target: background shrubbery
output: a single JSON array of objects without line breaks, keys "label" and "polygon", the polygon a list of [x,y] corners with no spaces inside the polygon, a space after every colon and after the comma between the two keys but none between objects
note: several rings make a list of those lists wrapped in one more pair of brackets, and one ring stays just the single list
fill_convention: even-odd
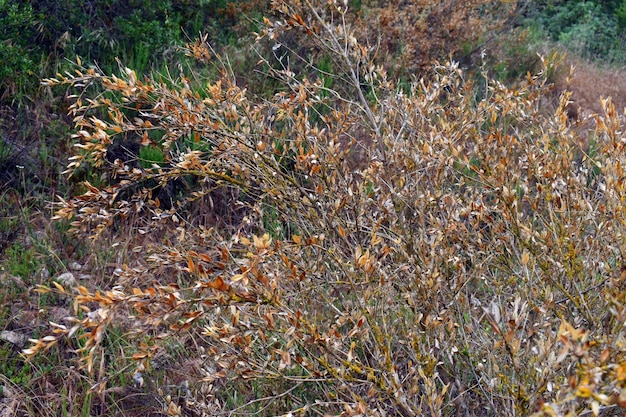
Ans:
[{"label": "background shrubbery", "polygon": [[[70,61],[79,56],[87,62],[107,71],[117,70],[121,62],[131,67],[143,76],[152,71],[167,71],[182,62],[179,47],[202,32],[208,35],[217,47],[246,48],[239,42],[248,37],[268,5],[267,0],[230,2],[218,0],[170,1],[85,1],[64,0],[60,1],[0,1],[0,131],[0,164],[4,181],[17,188],[23,187],[18,181],[20,173],[14,166],[25,166],[24,176],[30,180],[29,191],[51,193],[41,181],[50,173],[47,169],[41,170],[33,161],[45,160],[49,157],[63,160],[67,153],[67,139],[57,147],[58,138],[52,139],[50,134],[67,137],[71,122],[64,117],[68,103],[62,90],[52,91],[41,86],[40,81],[43,77],[71,70]],[[54,190],[64,195],[66,189]]]},{"label": "background shrubbery", "polygon": [[626,2],[616,1],[541,1],[536,3],[537,9],[530,13],[530,17],[537,22],[538,26],[545,31],[552,40],[560,42],[570,50],[586,58],[623,63],[625,58],[624,53],[624,46],[626,23]]},{"label": "background shrubbery", "polygon": [[[532,9],[508,2],[353,2],[259,2],[91,2],[0,3],[10,13],[6,46],[22,44],[33,74],[60,68],[39,86],[16,83],[21,74],[13,71],[3,88],[27,93],[6,114],[21,114],[36,134],[16,136],[16,118],[3,118],[6,165],[15,167],[2,186],[3,286],[1,318],[7,331],[33,339],[29,346],[1,337],[2,406],[17,415],[175,415],[580,415],[620,415],[626,405],[625,320],[623,118],[611,100],[601,100],[597,116],[579,110],[564,87],[570,74],[557,53],[539,57],[530,49],[543,30],[584,57],[611,57],[620,27],[621,4],[582,2],[536,2],[541,26],[520,26]],[[39,145],[28,161],[16,146],[35,137]],[[576,31],[593,34],[592,43],[569,43]],[[528,42],[500,48],[502,36]],[[69,105],[69,118],[46,113]],[[204,31],[184,46],[186,34]]]}]

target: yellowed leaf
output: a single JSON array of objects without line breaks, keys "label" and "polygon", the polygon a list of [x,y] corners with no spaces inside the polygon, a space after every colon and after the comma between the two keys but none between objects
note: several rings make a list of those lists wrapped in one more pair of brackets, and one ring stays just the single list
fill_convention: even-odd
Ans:
[{"label": "yellowed leaf", "polygon": [[529,262],[530,258],[529,252],[526,250],[525,249],[522,255],[521,261],[522,265],[526,266]]},{"label": "yellowed leaf", "polygon": [[231,279],[232,282],[238,282],[245,278],[243,274],[235,274]]}]

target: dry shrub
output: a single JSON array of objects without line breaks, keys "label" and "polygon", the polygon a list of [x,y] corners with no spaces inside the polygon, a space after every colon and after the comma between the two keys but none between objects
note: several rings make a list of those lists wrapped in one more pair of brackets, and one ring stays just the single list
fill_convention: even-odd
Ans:
[{"label": "dry shrub", "polygon": [[407,70],[411,72],[427,70],[433,60],[466,54],[473,50],[479,42],[485,41],[489,34],[512,25],[511,18],[515,16],[518,6],[515,2],[484,0],[461,1],[457,0],[436,1],[428,0],[403,1],[394,0],[381,2],[375,1],[365,2],[358,26],[358,37],[364,43],[375,45],[382,62],[390,64],[389,59],[393,57],[393,66],[390,70]]},{"label": "dry shrub", "polygon": [[[431,73],[402,91],[371,58],[376,49],[361,46],[347,26],[342,2],[310,8],[295,2],[274,2],[281,19],[268,20],[261,36],[280,46],[282,37],[298,30],[336,60],[338,89],[327,88],[320,78],[293,71],[286,56],[268,71],[282,86],[269,101],[250,96],[202,39],[189,47],[188,54],[216,66],[215,76],[198,85],[199,73],[165,81],[139,80],[131,69],[117,76],[78,67],[76,74],[60,75],[46,83],[71,85],[81,90],[71,110],[77,124],[77,149],[68,171],[89,163],[106,171],[110,182],[59,204],[58,218],[71,219],[77,233],[97,236],[123,219],[140,215],[139,235],[168,231],[168,239],[137,249],[145,254],[145,266],[125,270],[118,286],[94,292],[80,286],[73,296],[77,314],[73,326],[55,325],[54,333],[37,341],[25,354],[33,355],[69,336],[80,334],[82,363],[87,372],[105,368],[102,341],[110,326],[123,324],[137,364],[136,381],[151,378],[150,367],[168,344],[185,337],[203,360],[193,406],[229,414],[309,414],[350,416],[493,415],[570,415],[589,410],[619,413],[626,406],[626,364],[624,360],[625,283],[622,272],[624,236],[624,143],[622,119],[608,100],[592,134],[598,144],[593,153],[584,153],[566,115],[567,94],[551,114],[540,109],[550,63],[544,61],[544,70],[514,89],[485,78],[474,85],[454,63],[433,65]],[[106,160],[108,148],[131,133],[164,155],[162,161],[151,165]],[[191,213],[194,202],[219,194],[241,212],[227,227],[198,224]],[[185,178],[189,186],[169,208],[164,207],[151,188]],[[170,415],[182,414],[182,406],[169,402]],[[90,94],[92,84],[104,88],[106,94]],[[94,390],[105,390],[106,378]]]}]

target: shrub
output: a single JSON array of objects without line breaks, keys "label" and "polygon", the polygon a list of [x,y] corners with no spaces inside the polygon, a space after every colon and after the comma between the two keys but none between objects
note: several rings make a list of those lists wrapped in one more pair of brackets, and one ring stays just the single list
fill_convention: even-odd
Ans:
[{"label": "shrub", "polygon": [[32,8],[28,5],[17,4],[6,0],[0,0],[0,58],[0,101],[9,98],[14,101],[19,94],[23,93],[24,86],[31,86],[36,84],[38,80],[40,64],[40,52],[36,45],[35,40],[37,36],[36,27],[38,22]]},{"label": "shrub", "polygon": [[[624,146],[622,121],[608,99],[592,133],[598,146],[591,153],[567,124],[567,93],[552,114],[541,110],[541,99],[550,87],[545,81],[551,65],[513,89],[485,78],[476,86],[455,63],[439,64],[404,91],[372,58],[375,48],[359,44],[349,27],[343,2],[306,6],[296,2],[275,2],[277,19],[268,19],[258,38],[282,49],[296,30],[333,59],[333,87],[311,73],[316,61],[290,66],[299,57],[288,50],[278,63],[260,57],[281,86],[270,99],[257,98],[238,85],[224,58],[213,54],[203,38],[188,46],[187,53],[216,68],[216,78],[199,81],[198,74],[183,75],[166,83],[139,79],[131,68],[112,76],[78,66],[76,75],[59,75],[45,83],[71,85],[81,90],[70,110],[77,123],[77,150],[68,167],[70,173],[86,163],[107,171],[109,182],[98,188],[86,182],[86,193],[60,202],[56,218],[71,220],[75,232],[96,239],[122,222],[134,222],[138,234],[155,236],[135,251],[146,254],[140,266],[124,268],[114,289],[92,290],[80,285],[73,297],[77,310],[73,325],[54,324],[54,333],[35,342],[25,353],[31,356],[54,345],[62,338],[80,333],[82,365],[89,372],[106,367],[103,340],[111,327],[123,325],[137,364],[134,380],[140,383],[158,376],[150,367],[174,341],[187,339],[203,360],[199,380],[184,405],[169,402],[169,413],[178,416],[184,407],[217,407],[225,413],[356,415],[529,415],[564,415],[590,409],[593,413],[625,407],[623,250]],[[106,159],[109,148],[124,135],[136,135],[159,156],[159,163],[147,166]],[[194,178],[173,207],[164,208],[145,183],[163,183]],[[205,224],[196,213],[215,209],[219,200],[230,212],[228,223]],[[108,95],[88,95],[92,84],[106,88]],[[181,145],[191,139],[206,146],[195,150]],[[106,378],[93,389],[105,393]],[[68,295],[67,289],[55,284],[54,291]],[[332,111],[316,114],[321,105]]]},{"label": "shrub", "polygon": [[467,57],[478,45],[487,41],[495,31],[505,30],[511,25],[519,7],[512,2],[484,0],[435,2],[428,0],[406,2],[394,0],[385,2],[375,1],[364,2],[358,14],[360,21],[355,32],[360,42],[364,45],[376,46],[377,51],[372,55],[382,58],[380,62],[395,74],[408,77],[418,71],[427,70],[433,60]]},{"label": "shrub", "polygon": [[540,20],[552,40],[561,42],[567,48],[585,58],[615,62],[620,62],[624,60],[623,51],[623,38],[620,24],[621,8],[615,9],[606,4],[592,1],[570,1],[546,5],[540,13]]}]

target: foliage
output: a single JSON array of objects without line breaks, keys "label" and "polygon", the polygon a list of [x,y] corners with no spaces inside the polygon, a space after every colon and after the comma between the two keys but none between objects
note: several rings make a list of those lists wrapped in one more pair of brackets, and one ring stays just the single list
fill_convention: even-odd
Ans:
[{"label": "foliage", "polygon": [[0,87],[0,99],[20,103],[24,94],[33,96],[38,87],[39,80],[51,68],[64,68],[64,58],[78,55],[105,68],[115,67],[115,57],[133,65],[139,72],[148,71],[150,66],[162,63],[172,52],[172,46],[182,44],[187,36],[194,36],[200,31],[211,31],[212,39],[221,40],[229,36],[241,35],[242,27],[248,30],[249,24],[242,13],[254,14],[266,8],[265,1],[181,0],[162,0],[151,2],[132,0],[87,1],[79,0],[41,1],[15,1],[1,0],[0,5]]},{"label": "foliage", "polygon": [[104,2],[67,0],[52,3],[45,1],[32,2],[34,10],[46,17],[44,39],[45,44],[50,47],[55,45],[70,49],[70,56],[77,54],[85,58],[100,62],[112,62],[112,53],[122,54],[132,56],[139,51],[147,50],[154,56],[165,51],[169,46],[181,43],[184,39],[184,32],[193,35],[208,27],[218,26],[221,30],[225,30],[239,22],[240,17],[235,17],[233,11],[238,5],[241,12],[262,7],[255,2],[236,2],[194,0],[190,1],[178,0],[161,0],[149,3],[135,0],[113,0]]},{"label": "foliage", "polygon": [[[567,121],[567,92],[551,114],[541,110],[541,99],[550,91],[551,62],[543,60],[543,69],[512,88],[485,77],[474,82],[453,62],[432,65],[430,72],[402,89],[375,60],[377,46],[361,43],[351,28],[344,2],[274,2],[275,17],[266,19],[258,41],[274,50],[259,56],[262,65],[281,85],[271,97],[257,97],[238,84],[224,57],[214,53],[204,37],[187,46],[186,53],[213,69],[214,78],[202,80],[199,73],[181,73],[166,82],[140,77],[128,67],[120,74],[107,74],[76,61],[76,71],[45,80],[46,84],[77,88],[70,111],[76,123],[76,150],[67,168],[70,176],[86,164],[105,173],[102,186],[86,182],[84,194],[59,201],[55,218],[70,221],[75,234],[97,241],[127,225],[140,236],[153,236],[132,250],[144,256],[140,265],[121,267],[114,287],[94,290],[80,285],[73,294],[58,283],[38,290],[73,297],[76,315],[69,324],[55,323],[53,333],[39,339],[23,353],[32,356],[68,340],[77,344],[83,370],[100,377],[94,393],[104,396],[112,376],[106,373],[106,341],[122,327],[137,367],[132,379],[140,386],[157,378],[156,364],[177,341],[193,346],[200,360],[196,387],[187,389],[185,404],[167,403],[169,415],[181,415],[183,406],[205,412],[238,414],[405,415],[568,415],[626,408],[623,319],[626,312],[624,254],[624,137],[622,119],[608,99],[603,102],[605,114],[597,117],[592,150]],[[139,163],[116,155],[115,147],[132,139],[144,148]],[[178,199],[165,207],[153,185],[178,187]],[[206,223],[197,214],[218,211],[227,221]],[[297,50],[291,47],[298,36],[308,41]],[[308,56],[331,57],[334,63],[317,62]]]},{"label": "foliage", "polygon": [[624,35],[623,28],[623,12],[626,2],[618,6],[612,2],[578,1],[568,1],[566,2],[538,2],[539,4],[546,3],[543,8],[539,8],[539,19],[551,39],[560,42],[572,51],[586,58],[605,60],[612,62],[622,62],[625,58],[623,54]]},{"label": "foliage", "polygon": [[517,6],[512,2],[485,0],[435,2],[428,0],[407,2],[395,1],[370,1],[364,2],[358,13],[359,21],[355,28],[355,34],[362,44],[376,49],[373,55],[385,60],[392,58],[392,62],[378,62],[396,74],[403,71],[411,74],[418,70],[427,70],[433,60],[465,57],[473,49],[492,35],[496,31],[507,27],[517,11]]},{"label": "foliage", "polygon": [[614,12],[617,19],[617,23],[619,28],[622,32],[626,29],[626,1],[623,1],[621,5]]},{"label": "foliage", "polygon": [[0,58],[0,100],[9,97],[14,101],[16,94],[23,92],[21,87],[26,83],[34,84],[39,77],[39,59],[40,49],[36,46],[37,30],[37,20],[31,6],[27,4],[22,5],[8,0],[0,0]]}]

